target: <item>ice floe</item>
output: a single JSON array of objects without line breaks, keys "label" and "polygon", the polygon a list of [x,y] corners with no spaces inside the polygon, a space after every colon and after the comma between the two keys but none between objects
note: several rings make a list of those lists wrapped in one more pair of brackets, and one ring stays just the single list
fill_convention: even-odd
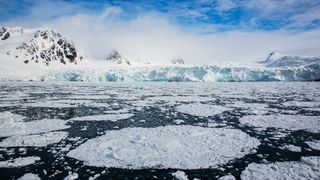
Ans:
[{"label": "ice floe", "polygon": [[217,100],[215,98],[199,96],[154,96],[156,97],[151,97],[147,99],[153,101],[157,101],[174,102],[202,102],[213,101]]},{"label": "ice floe", "polygon": [[187,126],[168,126],[153,128],[127,128],[119,130],[114,130],[108,131],[103,136],[89,140],[67,154],[68,156],[82,161],[86,164],[92,166],[98,166],[124,168],[140,169],[145,168],[155,168],[159,169],[166,168],[189,169],[193,169],[215,167],[220,164],[224,164],[235,158],[239,158],[253,151],[260,143],[256,138],[251,137],[242,131],[234,129],[218,128],[207,128],[185,125]]},{"label": "ice floe", "polygon": [[185,123],[185,121],[180,119],[177,119],[173,121],[175,122],[173,123],[178,124]]},{"label": "ice floe", "polygon": [[320,107],[320,102],[311,102],[313,101],[307,102],[291,101],[289,101],[282,104],[285,106],[291,106],[302,107],[306,107],[311,108]]},{"label": "ice floe", "polygon": [[228,105],[228,107],[239,108],[248,113],[257,114],[257,115],[266,114],[268,111],[267,107],[269,106],[267,104],[253,103],[236,102],[235,102],[232,104]]},{"label": "ice floe", "polygon": [[205,117],[212,116],[218,114],[220,114],[225,111],[231,110],[232,109],[223,106],[206,104],[184,104],[176,107],[176,111],[186,114],[192,115],[195,116],[201,116]]},{"label": "ice floe", "polygon": [[58,100],[56,99],[46,99],[46,101],[30,102],[21,104],[25,107],[38,107],[55,108],[68,108],[82,106],[87,106],[92,104],[93,103],[91,100],[85,99],[72,99],[74,100],[68,99],[63,99],[63,98]]},{"label": "ice floe", "polygon": [[309,147],[315,150],[320,150],[320,140],[312,140],[314,141],[309,141],[305,142]]},{"label": "ice floe", "polygon": [[288,145],[280,147],[282,149],[286,149],[293,152],[301,152],[301,147],[292,145]]},{"label": "ice floe", "polygon": [[188,177],[185,173],[185,172],[178,170],[180,171],[177,171],[173,173],[172,172],[172,176],[176,178],[178,180],[188,180]]},{"label": "ice floe", "polygon": [[0,161],[0,168],[12,168],[25,166],[33,164],[40,160],[40,157],[35,156],[32,156],[28,157],[21,157],[11,160],[4,161]]},{"label": "ice floe", "polygon": [[108,114],[98,115],[86,116],[78,117],[70,119],[70,120],[75,121],[113,121],[113,122],[124,119],[127,119],[133,116],[134,116],[134,114],[126,113],[122,114]]},{"label": "ice floe", "polygon": [[249,166],[242,172],[241,177],[242,180],[247,180],[256,179],[256,180],[273,179],[320,179],[320,170],[319,168],[320,156],[313,156],[309,157],[302,157],[300,161],[277,162],[269,164],[257,164],[255,163],[249,164]]},{"label": "ice floe", "polygon": [[22,176],[23,177],[18,178],[18,180],[41,180],[41,178],[36,174],[31,173],[27,173]]},{"label": "ice floe", "polygon": [[240,123],[247,126],[252,126],[258,128],[265,129],[269,127],[280,128],[290,130],[304,130],[312,132],[317,133],[320,131],[320,125],[319,127],[320,120],[318,116],[313,116],[291,115],[248,115],[250,116],[245,116],[240,119]]},{"label": "ice floe", "polygon": [[70,174],[63,179],[64,180],[75,180],[79,178],[78,174],[76,173],[72,173]]},{"label": "ice floe", "polygon": [[28,122],[24,121],[25,117],[20,115],[14,114],[10,112],[6,111],[7,112],[0,112],[0,137],[4,137],[18,135],[34,134],[47,132],[69,128],[70,127],[66,125],[67,121],[56,119],[48,119],[29,121]]},{"label": "ice floe", "polygon": [[67,137],[68,133],[66,132],[51,132],[47,133],[34,135],[12,136],[5,139],[0,142],[0,147],[17,147],[32,146],[36,146],[40,147],[42,146],[46,146],[50,144],[58,143],[59,142],[63,139]]},{"label": "ice floe", "polygon": [[230,175],[227,175],[223,176],[217,179],[220,180],[236,180],[236,178],[234,176]]}]

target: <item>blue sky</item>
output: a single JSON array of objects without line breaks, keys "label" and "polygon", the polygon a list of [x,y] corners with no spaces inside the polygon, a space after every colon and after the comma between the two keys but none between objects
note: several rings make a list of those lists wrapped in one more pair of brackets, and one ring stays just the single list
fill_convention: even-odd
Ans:
[{"label": "blue sky", "polygon": [[130,19],[148,13],[156,13],[160,14],[179,26],[186,27],[196,27],[204,32],[209,32],[235,30],[250,31],[254,30],[269,31],[285,29],[293,31],[305,31],[320,28],[320,0],[191,0],[187,1],[183,0],[98,0],[94,1],[88,0],[44,0],[40,1],[34,0],[0,0],[0,22],[11,22],[17,19],[17,23],[28,18],[34,8],[39,8],[42,6],[50,6],[54,7],[54,11],[50,11],[44,12],[40,17],[32,17],[31,21],[35,21],[35,25],[42,25],[46,21],[61,17],[62,16],[80,13],[101,13],[106,7],[111,6],[120,8],[123,12],[116,18],[123,19]]},{"label": "blue sky", "polygon": [[6,26],[16,26],[36,28],[55,28],[69,38],[92,59],[101,59],[113,49],[119,50],[122,54],[130,59],[136,59],[161,62],[168,61],[177,57],[185,59],[186,63],[199,64],[208,64],[219,61],[240,61],[247,62],[264,60],[270,52],[275,51],[289,55],[314,56],[320,56],[320,0],[192,0],[188,1],[182,0],[88,0],[0,0],[0,24]]}]

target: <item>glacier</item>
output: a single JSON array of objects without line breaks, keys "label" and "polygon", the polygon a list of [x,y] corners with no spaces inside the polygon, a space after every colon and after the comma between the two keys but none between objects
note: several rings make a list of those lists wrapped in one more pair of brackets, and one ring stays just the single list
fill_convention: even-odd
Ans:
[{"label": "glacier", "polygon": [[223,67],[216,65],[210,65],[183,67],[185,66],[151,67],[133,67],[129,69],[127,68],[108,68],[105,70],[72,70],[48,72],[41,76],[35,77],[34,81],[80,81],[99,82],[116,81],[135,82],[133,81],[144,82],[158,81],[167,82],[239,82],[243,81],[247,82],[254,81],[320,81],[320,63],[310,65],[295,67],[285,67],[281,68],[267,67],[251,67],[247,66],[231,67]]}]

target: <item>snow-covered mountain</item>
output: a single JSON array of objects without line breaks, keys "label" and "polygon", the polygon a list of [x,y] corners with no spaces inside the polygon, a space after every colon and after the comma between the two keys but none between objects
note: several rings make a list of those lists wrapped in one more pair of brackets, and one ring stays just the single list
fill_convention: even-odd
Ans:
[{"label": "snow-covered mountain", "polygon": [[21,61],[26,64],[31,63],[39,63],[44,64],[48,66],[53,62],[59,62],[63,64],[76,64],[84,59],[84,57],[74,45],[73,42],[58,32],[54,30],[46,29],[25,29],[17,27],[14,28],[2,27],[0,29],[0,36],[1,40],[0,45],[0,51],[1,55],[6,54],[9,58],[16,59],[16,61]]},{"label": "snow-covered mountain", "polygon": [[284,55],[277,52],[273,52],[264,60],[258,63],[245,64],[241,63],[231,64],[217,64],[196,66],[184,64],[184,60],[180,58],[174,59],[166,65],[157,66],[145,60],[132,60],[121,54],[119,50],[114,50],[108,53],[103,60],[93,60],[84,56],[73,42],[55,30],[45,29],[25,29],[17,27],[13,28],[2,27],[0,30],[0,81],[9,81],[13,80],[26,81],[30,80],[37,81],[195,81],[206,82],[229,81],[320,81],[320,57],[304,57]]},{"label": "snow-covered mountain", "polygon": [[149,61],[145,60],[137,59],[136,60],[130,59],[121,54],[118,50],[114,49],[107,55],[106,55],[104,59],[108,62],[112,62],[108,64],[110,65],[108,66],[115,66],[113,65],[122,66],[152,66],[152,65]]},{"label": "snow-covered mountain", "polygon": [[261,63],[263,63],[268,67],[292,67],[305,66],[309,66],[315,64],[320,64],[320,57],[303,57],[295,56],[283,55],[280,53],[275,51],[271,53],[270,54],[266,60]]},{"label": "snow-covered mountain", "polygon": [[127,65],[131,65],[131,63],[128,59],[123,57],[117,50],[112,50],[110,54],[106,56],[105,60],[110,61],[117,64],[122,65],[120,64]]}]

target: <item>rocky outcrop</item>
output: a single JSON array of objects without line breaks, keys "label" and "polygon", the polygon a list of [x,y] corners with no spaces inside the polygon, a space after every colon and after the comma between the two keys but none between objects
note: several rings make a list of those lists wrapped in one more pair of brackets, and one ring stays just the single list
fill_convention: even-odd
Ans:
[{"label": "rocky outcrop", "polygon": [[[82,56],[72,42],[58,32],[54,30],[46,29],[42,30],[30,29],[25,29],[18,27],[9,28],[7,27],[0,27],[0,42],[3,42],[4,48],[6,43],[10,48],[5,51],[5,55],[18,59],[22,59],[24,64],[33,63],[42,63],[48,66],[53,62],[59,62],[63,64],[76,64],[85,58]],[[12,44],[16,44],[16,47],[12,47]]]},{"label": "rocky outcrop", "polygon": [[184,65],[185,63],[183,59],[181,58],[178,58],[171,60],[171,63],[175,65]]},{"label": "rocky outcrop", "polygon": [[9,38],[10,36],[10,32],[6,29],[8,28],[2,27],[0,29],[0,36],[1,40],[5,40]]},{"label": "rocky outcrop", "polygon": [[117,64],[120,64],[131,65],[131,62],[126,59],[128,58],[124,58],[117,50],[112,50],[110,54],[104,58],[108,61],[111,61]]},{"label": "rocky outcrop", "polygon": [[35,33],[33,38],[27,42],[24,43],[20,46],[16,48],[18,50],[22,52],[30,62],[43,62],[47,65],[54,61],[58,61],[64,64],[71,63],[76,64],[80,61],[83,60],[83,56],[79,55],[79,53],[76,49],[72,42],[69,41],[59,33],[55,31],[51,30],[40,30]]}]

